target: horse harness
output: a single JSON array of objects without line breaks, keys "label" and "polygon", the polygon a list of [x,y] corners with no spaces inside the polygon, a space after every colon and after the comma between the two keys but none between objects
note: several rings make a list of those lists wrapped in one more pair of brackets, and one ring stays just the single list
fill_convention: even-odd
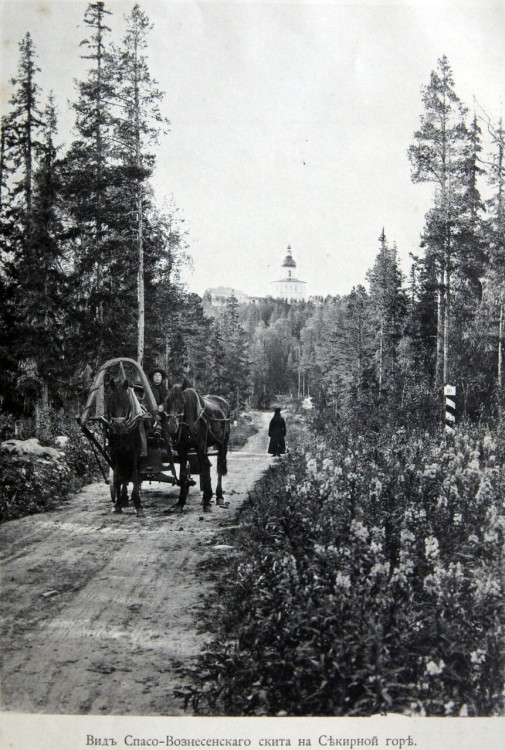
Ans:
[{"label": "horse harness", "polygon": [[[219,418],[210,417],[205,414],[205,403],[202,407],[200,403],[201,409],[195,421],[193,426],[196,426],[201,419],[206,427],[207,431],[205,443],[205,450],[207,450],[207,438],[209,433],[217,443],[222,444],[224,441],[218,438],[211,428],[210,423],[213,422],[230,422],[231,418],[227,417]],[[179,442],[181,438],[182,427],[185,426],[191,431],[191,426],[183,420],[184,415],[184,411],[173,415],[178,419],[179,425],[176,441]]]},{"label": "horse harness", "polygon": [[119,427],[119,430],[113,430],[114,434],[121,435],[126,435],[132,432],[137,426],[144,416],[144,412],[141,406],[133,392],[129,390],[128,394],[131,408],[129,413],[124,417],[110,417],[109,422],[110,427]]}]

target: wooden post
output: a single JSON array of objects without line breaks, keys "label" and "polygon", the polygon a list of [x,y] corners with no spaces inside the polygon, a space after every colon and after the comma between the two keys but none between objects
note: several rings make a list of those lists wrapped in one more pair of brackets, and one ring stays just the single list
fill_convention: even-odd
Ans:
[{"label": "wooden post", "polygon": [[455,429],[456,417],[456,403],[455,399],[456,395],[456,386],[446,384],[444,387],[445,403],[445,429],[447,433],[453,434]]}]

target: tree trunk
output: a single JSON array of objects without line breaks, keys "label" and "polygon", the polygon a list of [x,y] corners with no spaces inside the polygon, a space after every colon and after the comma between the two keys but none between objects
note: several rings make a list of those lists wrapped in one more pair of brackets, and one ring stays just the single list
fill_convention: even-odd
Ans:
[{"label": "tree trunk", "polygon": [[383,351],[384,329],[384,322],[381,316],[380,327],[380,331],[379,354],[379,399],[382,392],[383,368]]},{"label": "tree trunk", "polygon": [[45,419],[49,409],[49,391],[47,383],[45,381],[41,381],[41,394],[36,400],[34,406],[35,428],[36,435],[40,437],[40,432],[44,425]]},{"label": "tree trunk", "polygon": [[445,325],[444,291],[443,286],[444,276],[444,272],[440,270],[438,278],[439,280],[437,292],[437,320],[436,343],[436,358],[435,381],[436,387],[440,387],[443,383],[444,333]]},{"label": "tree trunk", "polygon": [[503,355],[502,350],[503,323],[503,303],[501,300],[500,305],[499,322],[498,345],[498,351],[497,374],[497,388],[501,393],[502,387],[502,359]]},{"label": "tree trunk", "polygon": [[446,384],[449,382],[449,337],[450,313],[450,279],[449,272],[446,267],[445,273],[444,294],[444,308],[443,331],[443,383]]},{"label": "tree trunk", "polygon": [[144,266],[143,243],[143,212],[142,187],[139,185],[137,204],[138,218],[138,236],[137,240],[138,246],[138,331],[137,354],[137,360],[141,367],[143,367],[144,353],[145,311],[144,286]]}]

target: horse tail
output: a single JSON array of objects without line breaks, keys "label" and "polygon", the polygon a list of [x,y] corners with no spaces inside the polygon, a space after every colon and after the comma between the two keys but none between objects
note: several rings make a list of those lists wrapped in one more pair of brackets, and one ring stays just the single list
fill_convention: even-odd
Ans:
[{"label": "horse tail", "polygon": [[220,447],[218,452],[217,461],[217,470],[219,475],[225,476],[227,473],[227,445],[226,443]]}]

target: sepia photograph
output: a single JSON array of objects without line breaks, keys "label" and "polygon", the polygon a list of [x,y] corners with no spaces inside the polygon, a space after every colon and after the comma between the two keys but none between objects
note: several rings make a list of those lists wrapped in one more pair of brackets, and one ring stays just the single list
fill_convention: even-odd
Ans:
[{"label": "sepia photograph", "polygon": [[252,748],[483,750],[504,745],[505,338],[505,2],[246,0],[0,0],[0,750],[80,750],[85,747]]}]

